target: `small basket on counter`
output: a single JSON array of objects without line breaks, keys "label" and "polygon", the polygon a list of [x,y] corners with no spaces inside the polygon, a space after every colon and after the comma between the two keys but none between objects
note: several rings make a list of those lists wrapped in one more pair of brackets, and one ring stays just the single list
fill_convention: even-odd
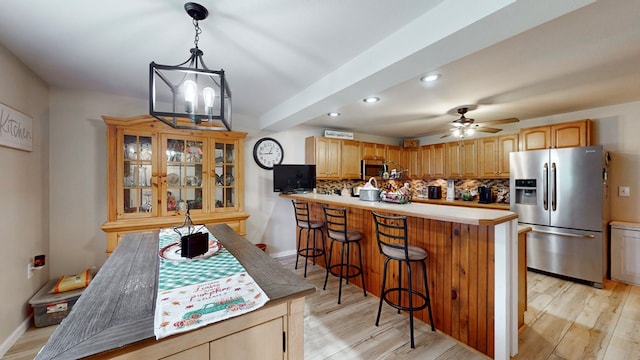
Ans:
[{"label": "small basket on counter", "polygon": [[381,191],[380,196],[381,201],[400,204],[405,204],[411,202],[412,196],[412,192],[410,188],[406,186],[401,186],[398,190],[394,191]]}]

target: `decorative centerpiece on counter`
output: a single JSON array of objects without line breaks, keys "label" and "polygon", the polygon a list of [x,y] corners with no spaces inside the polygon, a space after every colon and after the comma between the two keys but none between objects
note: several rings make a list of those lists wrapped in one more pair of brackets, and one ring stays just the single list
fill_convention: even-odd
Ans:
[{"label": "decorative centerpiece on counter", "polygon": [[387,183],[383,191],[381,192],[380,197],[382,201],[401,204],[409,203],[412,198],[412,191],[408,182],[404,182],[402,186],[396,188],[393,183]]}]

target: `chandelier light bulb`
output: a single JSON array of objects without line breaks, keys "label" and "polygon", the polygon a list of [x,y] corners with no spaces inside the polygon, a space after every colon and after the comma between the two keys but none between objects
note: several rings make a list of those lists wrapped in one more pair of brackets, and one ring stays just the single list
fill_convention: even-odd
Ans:
[{"label": "chandelier light bulb", "polygon": [[203,96],[205,108],[205,109],[208,115],[212,114],[214,101],[215,97],[215,91],[214,89],[210,87],[206,87],[203,91]]},{"label": "chandelier light bulb", "polygon": [[186,80],[184,83],[185,112],[190,113],[195,112],[196,97],[197,91],[197,86],[195,82],[191,80]]}]

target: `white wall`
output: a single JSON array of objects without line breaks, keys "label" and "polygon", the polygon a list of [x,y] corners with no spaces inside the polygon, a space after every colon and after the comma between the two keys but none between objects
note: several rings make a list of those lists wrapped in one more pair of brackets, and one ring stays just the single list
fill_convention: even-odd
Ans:
[{"label": "white wall", "polygon": [[[48,201],[49,181],[48,176],[49,102],[47,85],[27,68],[0,44],[0,103],[31,117],[33,121],[33,150],[29,152],[0,146],[0,243],[2,247],[0,254],[0,293],[4,294],[0,308],[0,355],[7,351],[4,340],[16,338],[21,332],[15,330],[27,325],[23,322],[30,310],[27,302],[31,297],[49,278],[49,266],[34,272],[32,279],[27,279],[27,264],[36,254],[49,254],[49,206]],[[52,259],[48,255],[47,262]]]},{"label": "white wall", "polygon": [[50,139],[50,236],[50,260],[52,276],[77,273],[87,268],[100,267],[106,259],[106,235],[99,229],[106,220],[106,127],[101,116],[106,115],[123,117],[143,114],[148,111],[148,101],[123,97],[100,93],[52,88],[50,99],[50,116],[51,120]]}]

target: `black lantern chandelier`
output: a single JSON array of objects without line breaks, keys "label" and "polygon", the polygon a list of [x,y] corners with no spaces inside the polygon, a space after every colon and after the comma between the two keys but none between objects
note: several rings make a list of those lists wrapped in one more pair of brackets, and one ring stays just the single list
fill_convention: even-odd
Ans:
[{"label": "black lantern chandelier", "polygon": [[202,31],[199,26],[198,22],[208,17],[208,10],[203,6],[196,3],[188,2],[184,6],[187,13],[193,20],[195,31],[194,48],[190,49],[191,56],[184,62],[174,66],[162,65],[150,62],[149,89],[149,98],[150,114],[173,128],[184,129],[209,130],[231,130],[231,92],[225,76],[224,70],[209,70],[202,60],[203,53],[198,47],[199,36]]}]

